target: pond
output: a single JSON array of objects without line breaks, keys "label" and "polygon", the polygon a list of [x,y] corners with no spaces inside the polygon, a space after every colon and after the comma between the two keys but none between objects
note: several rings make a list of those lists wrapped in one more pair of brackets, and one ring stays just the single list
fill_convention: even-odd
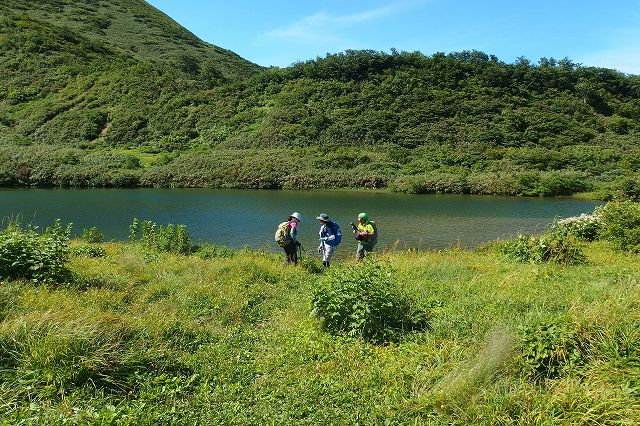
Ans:
[{"label": "pond", "polygon": [[368,191],[289,191],[186,189],[0,189],[0,215],[6,224],[7,218],[18,218],[24,223],[47,227],[58,217],[65,223],[72,222],[74,233],[78,234],[85,228],[95,226],[109,239],[123,240],[127,238],[128,227],[134,217],[162,224],[185,224],[195,242],[205,241],[237,248],[248,246],[252,248],[269,247],[276,248],[273,238],[276,227],[290,212],[299,211],[303,219],[300,229],[300,240],[308,251],[316,246],[319,224],[314,218],[323,211],[339,224],[346,236],[338,250],[344,254],[355,250],[356,243],[347,233],[359,212],[366,212],[379,228],[379,249],[393,247],[426,249],[443,248],[458,244],[464,247],[473,247],[480,243],[523,233],[541,233],[556,218],[572,216],[592,212],[598,202],[565,198],[532,198],[456,195],[413,195]]}]

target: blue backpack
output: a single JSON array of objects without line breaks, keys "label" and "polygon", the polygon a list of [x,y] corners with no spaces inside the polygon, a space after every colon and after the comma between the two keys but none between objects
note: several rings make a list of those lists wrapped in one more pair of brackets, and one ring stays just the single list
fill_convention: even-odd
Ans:
[{"label": "blue backpack", "polygon": [[342,233],[339,226],[336,222],[332,221],[331,221],[326,224],[333,230],[335,237],[335,239],[333,240],[325,242],[329,245],[334,247],[339,245],[342,239]]}]

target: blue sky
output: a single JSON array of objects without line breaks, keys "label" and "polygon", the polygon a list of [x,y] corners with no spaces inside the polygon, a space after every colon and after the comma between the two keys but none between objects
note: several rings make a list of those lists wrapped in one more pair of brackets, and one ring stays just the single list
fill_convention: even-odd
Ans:
[{"label": "blue sky", "polygon": [[511,63],[522,55],[535,63],[542,57],[567,58],[584,65],[605,67],[632,74],[640,74],[640,0],[611,0],[607,1],[581,0],[474,0],[287,0],[275,1],[147,0],[151,4],[161,10],[205,41],[233,51],[245,58],[260,65],[285,67],[293,63],[351,49],[418,51],[428,55],[438,52],[477,50],[496,55],[502,61]]}]

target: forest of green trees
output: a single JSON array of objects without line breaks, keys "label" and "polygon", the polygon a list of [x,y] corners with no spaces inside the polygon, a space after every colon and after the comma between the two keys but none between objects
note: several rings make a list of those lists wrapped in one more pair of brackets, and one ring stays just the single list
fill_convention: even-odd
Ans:
[{"label": "forest of green trees", "polygon": [[0,186],[128,186],[264,188],[368,187],[415,193],[461,193],[548,196],[584,193],[603,199],[640,196],[640,76],[573,63],[570,59],[541,58],[536,64],[522,57],[509,64],[478,50],[427,55],[417,52],[347,51],[297,63],[285,68],[260,68],[223,49],[203,42],[142,1],[55,1],[56,5],[43,1],[8,0],[0,8]]}]

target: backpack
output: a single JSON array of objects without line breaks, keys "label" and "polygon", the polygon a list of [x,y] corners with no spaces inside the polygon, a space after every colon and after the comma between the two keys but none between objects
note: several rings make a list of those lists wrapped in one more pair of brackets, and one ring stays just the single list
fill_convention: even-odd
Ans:
[{"label": "backpack", "polygon": [[327,241],[326,243],[331,246],[335,247],[339,245],[342,239],[342,233],[339,226],[336,222],[332,221],[327,223],[327,225],[331,227],[335,236],[335,240]]},{"label": "backpack", "polygon": [[373,244],[375,244],[377,243],[378,233],[377,226],[374,221],[369,221],[369,222],[372,226],[374,231],[374,235],[372,239],[369,241]]},{"label": "backpack", "polygon": [[288,221],[285,221],[278,225],[275,234],[275,241],[280,247],[284,247],[290,244],[292,240],[290,233],[290,225]]}]

